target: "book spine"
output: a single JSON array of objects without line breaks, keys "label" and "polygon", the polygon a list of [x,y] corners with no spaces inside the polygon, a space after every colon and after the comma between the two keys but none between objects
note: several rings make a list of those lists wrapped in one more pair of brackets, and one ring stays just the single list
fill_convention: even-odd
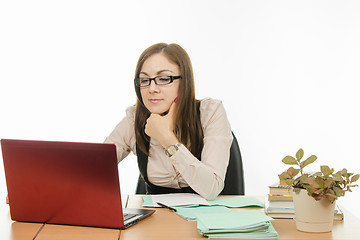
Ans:
[{"label": "book spine", "polygon": [[291,195],[274,194],[268,194],[268,200],[271,201],[291,201],[293,200],[293,196]]}]

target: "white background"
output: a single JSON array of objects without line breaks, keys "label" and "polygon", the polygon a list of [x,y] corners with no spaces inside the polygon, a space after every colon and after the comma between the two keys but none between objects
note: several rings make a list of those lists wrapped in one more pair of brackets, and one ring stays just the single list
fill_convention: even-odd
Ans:
[{"label": "white background", "polygon": [[[121,1],[85,1],[73,0],[51,1],[0,1],[0,138],[102,142],[124,115],[126,107],[135,103],[136,96],[132,85],[137,58],[145,48],[157,42],[178,43],[186,49],[192,59],[195,75],[197,98],[211,97],[223,100],[233,130],[240,144],[244,165],[247,195],[267,195],[268,186],[277,180],[277,175],[288,168],[280,161],[285,155],[294,155],[301,146],[307,157],[315,153],[319,158],[311,170],[318,170],[320,165],[327,164],[339,171],[344,167],[353,172],[360,172],[359,141],[360,131],[359,97],[360,61],[360,1],[271,1],[267,0],[229,1],[149,1],[145,0]],[[135,156],[131,155],[120,164],[121,186],[123,193],[134,193],[138,173]],[[359,217],[358,203],[360,199],[360,189],[355,189],[353,193],[349,193],[339,201]],[[5,198],[6,186],[1,163],[0,175],[1,201]]]}]

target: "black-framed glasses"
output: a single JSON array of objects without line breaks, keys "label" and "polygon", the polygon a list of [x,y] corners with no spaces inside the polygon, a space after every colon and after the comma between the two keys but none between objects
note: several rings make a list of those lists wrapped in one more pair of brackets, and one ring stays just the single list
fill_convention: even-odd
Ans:
[{"label": "black-framed glasses", "polygon": [[159,76],[152,78],[140,77],[142,78],[137,78],[133,81],[135,81],[135,86],[140,87],[146,87],[150,85],[152,80],[153,81],[154,81],[156,85],[167,85],[173,82],[173,81],[181,78],[181,76]]}]

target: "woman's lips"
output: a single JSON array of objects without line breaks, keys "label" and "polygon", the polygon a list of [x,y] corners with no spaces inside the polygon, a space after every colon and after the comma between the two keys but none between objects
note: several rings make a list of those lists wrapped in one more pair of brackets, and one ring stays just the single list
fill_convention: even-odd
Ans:
[{"label": "woman's lips", "polygon": [[161,99],[149,99],[149,102],[154,103],[158,103],[163,100]]}]

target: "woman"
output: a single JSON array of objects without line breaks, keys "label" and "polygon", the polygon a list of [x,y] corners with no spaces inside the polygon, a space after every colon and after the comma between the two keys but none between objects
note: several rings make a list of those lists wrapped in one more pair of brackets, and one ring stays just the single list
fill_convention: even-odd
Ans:
[{"label": "woman", "polygon": [[140,172],[146,183],[147,193],[151,194],[185,192],[196,192],[208,200],[213,199],[222,191],[227,167],[229,160],[229,151],[232,141],[231,129],[223,105],[221,101],[208,98],[200,101],[195,99],[194,81],[191,62],[185,50],[176,44],[159,43],[149,47],[141,55],[137,64],[134,83],[137,96],[136,106],[129,107],[126,111],[126,117],[119,123],[104,142],[116,144],[118,161],[126,157],[131,151],[137,155]]}]

